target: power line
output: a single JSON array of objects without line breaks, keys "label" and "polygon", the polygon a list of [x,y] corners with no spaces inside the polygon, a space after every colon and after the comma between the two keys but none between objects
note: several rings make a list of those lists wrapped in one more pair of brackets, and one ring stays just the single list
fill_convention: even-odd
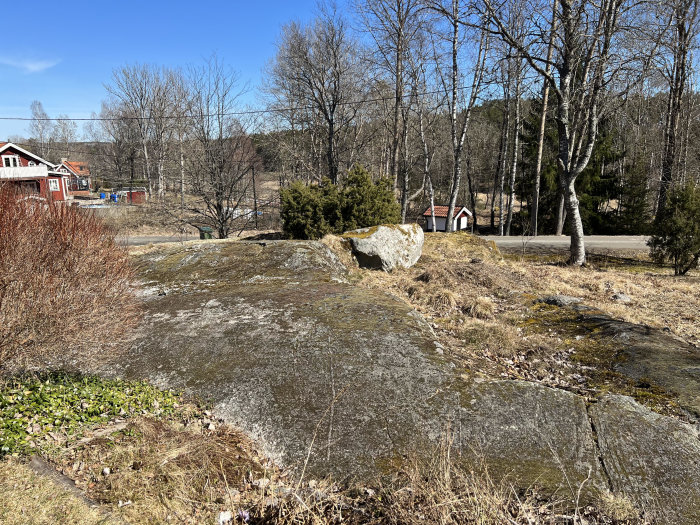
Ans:
[{"label": "power line", "polygon": [[[89,156],[89,157],[109,159],[123,159],[127,157],[102,150],[103,146],[110,144],[110,142],[84,142],[85,150],[73,149],[69,149],[66,147],[52,145],[52,151],[64,154],[74,154],[81,157]],[[277,155],[276,160],[283,162],[294,162],[299,161],[299,158]],[[38,145],[28,143],[14,142],[13,144],[31,150]],[[233,164],[249,164],[255,161],[247,160],[228,160]],[[177,159],[170,160],[176,164],[180,161]],[[98,148],[102,151],[95,151],[95,148]],[[140,154],[140,148],[136,155]],[[144,159],[139,157],[140,162]]]},{"label": "power line", "polygon": [[[0,121],[37,121],[60,122],[101,122],[126,120],[135,121],[151,120],[156,118],[171,120],[205,118],[232,116],[244,116],[274,114],[296,111],[308,111],[316,109],[316,106],[310,105],[307,106],[263,109],[199,114],[173,115],[165,115],[160,117],[146,116],[88,117],[71,118],[67,117],[18,117],[0,116]],[[395,99],[395,95],[385,97],[369,98],[354,101],[340,102],[335,106],[359,106],[370,103],[391,101]],[[444,90],[435,90],[418,93],[413,93],[401,95],[402,99],[440,94],[445,94]],[[462,91],[466,90],[467,86],[461,86],[456,89]]]}]

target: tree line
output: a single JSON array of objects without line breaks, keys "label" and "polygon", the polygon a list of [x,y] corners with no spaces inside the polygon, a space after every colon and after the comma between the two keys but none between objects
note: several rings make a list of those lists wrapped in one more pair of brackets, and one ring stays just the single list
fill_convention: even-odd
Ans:
[{"label": "tree line", "polygon": [[[256,169],[276,172],[282,187],[298,180],[310,186],[327,180],[340,186],[354,164],[363,166],[377,179],[388,178],[399,202],[402,222],[416,218],[430,203],[448,205],[448,214],[462,204],[481,213],[474,230],[502,234],[571,234],[571,264],[585,263],[584,233],[642,233],[665,215],[669,193],[674,187],[700,183],[700,159],[692,146],[699,133],[693,59],[698,30],[698,0],[371,0],[358,0],[343,10],[333,3],[322,4],[310,23],[290,22],[280,32],[276,52],[267,67],[259,101],[265,108],[248,112],[240,106],[240,86],[234,74],[215,58],[198,68],[175,70],[135,64],[116,71],[106,87],[108,96],[91,127],[92,141],[118,180],[146,180],[150,192],[162,198],[167,192],[200,194],[199,210],[224,234]],[[46,135],[32,129],[34,139],[41,142]]]}]

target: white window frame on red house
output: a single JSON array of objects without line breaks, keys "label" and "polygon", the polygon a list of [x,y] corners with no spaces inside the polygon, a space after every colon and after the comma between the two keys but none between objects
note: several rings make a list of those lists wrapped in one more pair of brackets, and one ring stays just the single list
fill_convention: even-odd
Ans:
[{"label": "white window frame on red house", "polygon": [[49,191],[56,192],[60,191],[60,188],[58,179],[48,179],[49,187]]},{"label": "white window frame on red house", "polygon": [[2,164],[0,167],[21,167],[20,157],[17,155],[2,155]]}]

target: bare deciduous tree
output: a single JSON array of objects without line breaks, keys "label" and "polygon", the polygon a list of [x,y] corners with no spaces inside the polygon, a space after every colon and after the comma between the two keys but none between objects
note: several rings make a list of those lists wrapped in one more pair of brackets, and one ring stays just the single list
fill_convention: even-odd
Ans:
[{"label": "bare deciduous tree", "polygon": [[448,72],[442,74],[441,83],[447,95],[447,104],[450,115],[450,136],[452,148],[452,174],[447,215],[446,231],[451,232],[453,228],[452,218],[459,193],[462,171],[462,157],[466,135],[469,127],[472,113],[481,89],[485,63],[489,47],[488,33],[482,28],[477,29],[475,39],[478,43],[476,56],[472,64],[472,81],[467,94],[462,83],[464,72],[460,69],[461,57],[460,52],[464,47],[464,40],[460,34],[460,26],[473,27],[467,20],[474,14],[466,12],[461,8],[459,0],[452,0],[449,6],[444,5],[441,0],[429,2],[430,8],[442,18],[448,30],[446,36],[449,46],[450,66]]},{"label": "bare deciduous tree", "polygon": [[124,117],[133,120],[139,133],[149,194],[156,190],[160,198],[164,196],[166,185],[165,162],[174,129],[173,125],[177,116],[174,93],[179,73],[168,69],[145,65],[133,65],[114,71],[112,84],[105,87],[112,97],[120,101],[125,112]]},{"label": "bare deciduous tree", "polygon": [[312,109],[315,118],[307,124],[311,127],[322,124],[324,130],[323,147],[325,151],[326,175],[334,183],[338,182],[342,155],[349,146],[344,141],[354,142],[359,105],[352,102],[362,98],[363,92],[360,80],[363,76],[360,69],[359,48],[351,35],[346,21],[334,7],[323,8],[312,24],[308,26],[292,23],[284,27],[276,58],[270,70],[269,89],[281,95],[288,95],[299,98],[288,102],[287,106],[293,111],[300,106]]},{"label": "bare deciduous tree", "polygon": [[364,0],[358,5],[365,26],[374,41],[373,62],[387,75],[393,84],[394,90],[390,136],[389,173],[396,187],[398,183],[401,146],[406,141],[405,132],[408,128],[402,122],[407,103],[411,100],[407,91],[406,63],[410,61],[411,49],[422,28],[420,14],[421,3],[417,0]]},{"label": "bare deciduous tree", "polygon": [[679,155],[678,144],[679,124],[685,91],[687,87],[690,67],[690,54],[698,32],[698,0],[672,0],[663,4],[669,12],[670,35],[666,38],[669,58],[668,62],[663,66],[662,71],[668,83],[669,90],[668,95],[667,110],[664,129],[664,144],[662,162],[662,168],[656,217],[658,221],[664,216],[667,191],[673,182]]},{"label": "bare deciduous tree", "polygon": [[215,228],[220,239],[228,237],[232,229],[233,222],[242,212],[242,205],[252,181],[252,174],[257,158],[253,144],[244,124],[233,115],[238,108],[241,91],[238,86],[237,75],[213,57],[204,67],[192,70],[190,76],[191,102],[191,143],[193,150],[188,158],[192,194],[197,200],[189,209],[197,218],[191,222],[198,226],[205,225]]},{"label": "bare deciduous tree", "polygon": [[47,159],[51,152],[51,144],[53,133],[53,124],[50,120],[40,101],[34,100],[30,106],[32,117],[29,128],[30,138],[34,140],[38,148],[38,152],[41,157]]},{"label": "bare deciduous tree", "polygon": [[[538,221],[541,185],[542,163],[548,106],[550,89],[550,83],[545,76],[542,79],[542,107],[540,117],[538,136],[538,141],[531,210],[531,220],[530,229],[533,236],[538,236]],[[554,43],[557,25],[557,20],[556,13],[558,9],[558,0],[554,0],[552,8],[553,12],[551,19],[551,26],[547,48],[545,67],[545,73],[551,74]]]}]

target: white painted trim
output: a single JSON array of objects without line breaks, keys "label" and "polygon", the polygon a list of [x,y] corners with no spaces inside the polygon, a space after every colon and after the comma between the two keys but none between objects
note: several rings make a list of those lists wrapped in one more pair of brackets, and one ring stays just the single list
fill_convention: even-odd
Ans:
[{"label": "white painted trim", "polygon": [[0,153],[11,147],[24,154],[32,157],[42,163],[53,169],[54,169],[58,166],[51,163],[42,158],[37,155],[30,152],[20,147],[13,143],[9,142],[4,146],[0,147]]},{"label": "white painted trim", "polygon": [[25,180],[46,178],[48,175],[48,171],[45,165],[37,165],[39,166],[10,168],[0,167],[0,179],[7,180]]},{"label": "white painted trim", "polygon": [[[453,218],[458,217],[462,212],[466,212],[469,217],[473,217],[473,214],[464,206],[460,208],[455,210],[456,212]],[[428,218],[431,217],[431,213],[427,213],[431,211],[429,206],[428,211],[421,216]],[[438,206],[443,206],[441,205],[435,205]],[[446,216],[442,218],[447,218]],[[436,217],[438,217],[437,214]]]},{"label": "white painted trim", "polygon": [[77,173],[68,166],[63,162],[59,165],[58,164],[56,169],[64,168],[71,174],[77,177],[81,177],[80,174]]},{"label": "white painted trim", "polygon": [[[20,156],[16,154],[2,154],[0,157],[0,167],[7,168],[19,168],[23,167],[21,163]],[[15,165],[11,165],[7,166],[5,164],[5,159],[14,159]]]}]

